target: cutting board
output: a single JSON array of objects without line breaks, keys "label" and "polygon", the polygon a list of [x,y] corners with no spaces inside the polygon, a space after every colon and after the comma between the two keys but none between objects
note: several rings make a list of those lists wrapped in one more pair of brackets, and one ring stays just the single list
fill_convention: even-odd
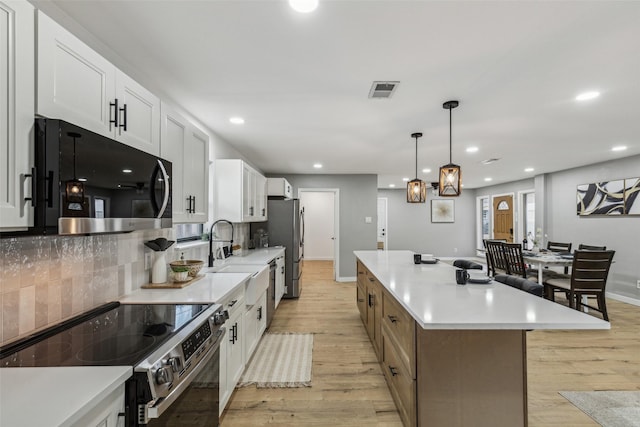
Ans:
[{"label": "cutting board", "polygon": [[183,288],[199,280],[204,277],[204,274],[201,274],[187,281],[179,282],[169,282],[153,284],[154,283],[148,283],[141,286],[141,288],[148,289],[174,289]]}]

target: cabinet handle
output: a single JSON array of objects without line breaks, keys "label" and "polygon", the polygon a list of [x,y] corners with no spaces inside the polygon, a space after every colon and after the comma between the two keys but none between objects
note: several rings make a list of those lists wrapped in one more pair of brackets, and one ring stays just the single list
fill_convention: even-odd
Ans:
[{"label": "cabinet handle", "polygon": [[251,207],[249,209],[249,215],[252,216],[254,215],[254,209],[255,208]]},{"label": "cabinet handle", "polygon": [[259,307],[257,311],[258,312],[258,316],[257,319],[260,320],[262,319],[262,307]]},{"label": "cabinet handle", "polygon": [[364,275],[364,271],[358,271],[358,274],[362,275],[363,273]]},{"label": "cabinet handle", "polygon": [[24,200],[27,201],[31,201],[31,206],[33,207],[35,206],[36,196],[36,187],[37,187],[36,183],[37,177],[36,173],[36,168],[32,166],[30,174],[25,174],[24,177],[27,178],[31,178],[31,197],[25,197]]},{"label": "cabinet handle", "polygon": [[364,299],[357,299],[358,302],[364,302]]},{"label": "cabinet handle", "polygon": [[123,104],[123,108],[119,109],[121,110],[119,111],[123,113],[123,119],[119,125],[117,125],[119,128],[119,132],[121,135],[122,131],[122,130],[127,131],[127,104]]},{"label": "cabinet handle", "polygon": [[369,307],[373,307],[375,298],[375,295],[371,294],[368,294],[368,305]]},{"label": "cabinet handle", "polygon": [[372,282],[376,281],[375,280],[373,277],[369,277],[369,281]]},{"label": "cabinet handle", "polygon": [[397,316],[389,315],[388,316],[389,320],[393,323],[396,323],[398,319]]},{"label": "cabinet handle", "polygon": [[238,326],[237,321],[234,325],[234,339],[235,341],[233,342],[238,341]]},{"label": "cabinet handle", "polygon": [[397,368],[393,367],[389,365],[388,368],[392,376],[396,376],[398,375]]},{"label": "cabinet handle", "polygon": [[263,208],[262,211],[262,216],[265,216],[265,208]]},{"label": "cabinet handle", "polygon": [[47,182],[47,192],[46,197],[47,207],[52,208],[53,206],[53,193],[54,175],[53,170],[49,170],[45,179]]},{"label": "cabinet handle", "polygon": [[285,268],[283,265],[281,268],[281,273],[284,274],[285,274]]},{"label": "cabinet handle", "polygon": [[[112,128],[112,123],[117,129],[118,125],[118,118],[119,114],[118,103],[118,99],[116,98],[113,103],[110,103],[109,120],[109,129],[111,132]],[[113,115],[111,109],[113,106]]]},{"label": "cabinet handle", "polygon": [[233,307],[237,302],[237,300],[232,300],[228,305],[229,307]]}]

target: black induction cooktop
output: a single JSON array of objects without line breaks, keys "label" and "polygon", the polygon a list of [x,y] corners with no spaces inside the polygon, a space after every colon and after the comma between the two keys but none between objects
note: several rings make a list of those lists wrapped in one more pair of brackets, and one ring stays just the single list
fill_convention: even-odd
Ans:
[{"label": "black induction cooktop", "polygon": [[0,367],[39,367],[62,366],[134,366],[205,309],[208,305],[198,304],[177,305],[173,304],[128,304],[110,303],[14,343],[0,349]]}]

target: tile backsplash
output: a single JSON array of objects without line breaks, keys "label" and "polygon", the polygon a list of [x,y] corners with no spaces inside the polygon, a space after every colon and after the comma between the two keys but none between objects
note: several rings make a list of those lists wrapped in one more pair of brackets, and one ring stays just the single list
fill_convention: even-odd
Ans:
[{"label": "tile backsplash", "polygon": [[[150,271],[145,269],[145,253],[151,253],[153,261],[153,252],[144,246],[144,242],[159,237],[171,239],[172,229],[120,234],[81,236],[41,236],[0,239],[0,344],[4,344],[108,302],[149,282]],[[175,245],[168,250],[167,260],[179,259],[180,252],[185,252],[185,257],[191,259],[204,259],[206,251],[204,246],[187,249],[176,249]]]}]

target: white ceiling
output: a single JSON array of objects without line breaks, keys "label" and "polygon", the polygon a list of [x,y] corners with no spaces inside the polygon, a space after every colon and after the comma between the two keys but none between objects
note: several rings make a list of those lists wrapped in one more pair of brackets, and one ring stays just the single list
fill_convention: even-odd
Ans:
[{"label": "white ceiling", "polygon": [[[425,133],[419,142],[418,177],[436,182],[438,167],[448,162],[449,116],[442,103],[453,98],[461,102],[453,112],[453,162],[461,165],[466,189],[488,185],[484,177],[493,177],[493,184],[640,153],[640,2],[581,1],[377,1],[321,0],[316,12],[302,15],[290,9],[286,1],[196,1],[178,0],[146,1],[54,0],[59,7],[190,112],[267,173],[378,173],[379,188],[393,183],[402,188],[402,177],[415,177],[415,143],[410,134],[417,131]],[[392,99],[367,99],[373,80],[397,80],[401,82]],[[579,104],[574,96],[588,90],[600,90],[601,97]],[[229,123],[230,116],[243,116],[247,122],[240,126]],[[627,145],[626,152],[611,152],[613,145]],[[483,166],[482,159],[501,158],[499,162]],[[480,151],[470,154],[464,150],[475,145]],[[320,171],[311,167],[316,161],[325,165]],[[536,168],[534,173],[523,172],[526,167]]]}]

